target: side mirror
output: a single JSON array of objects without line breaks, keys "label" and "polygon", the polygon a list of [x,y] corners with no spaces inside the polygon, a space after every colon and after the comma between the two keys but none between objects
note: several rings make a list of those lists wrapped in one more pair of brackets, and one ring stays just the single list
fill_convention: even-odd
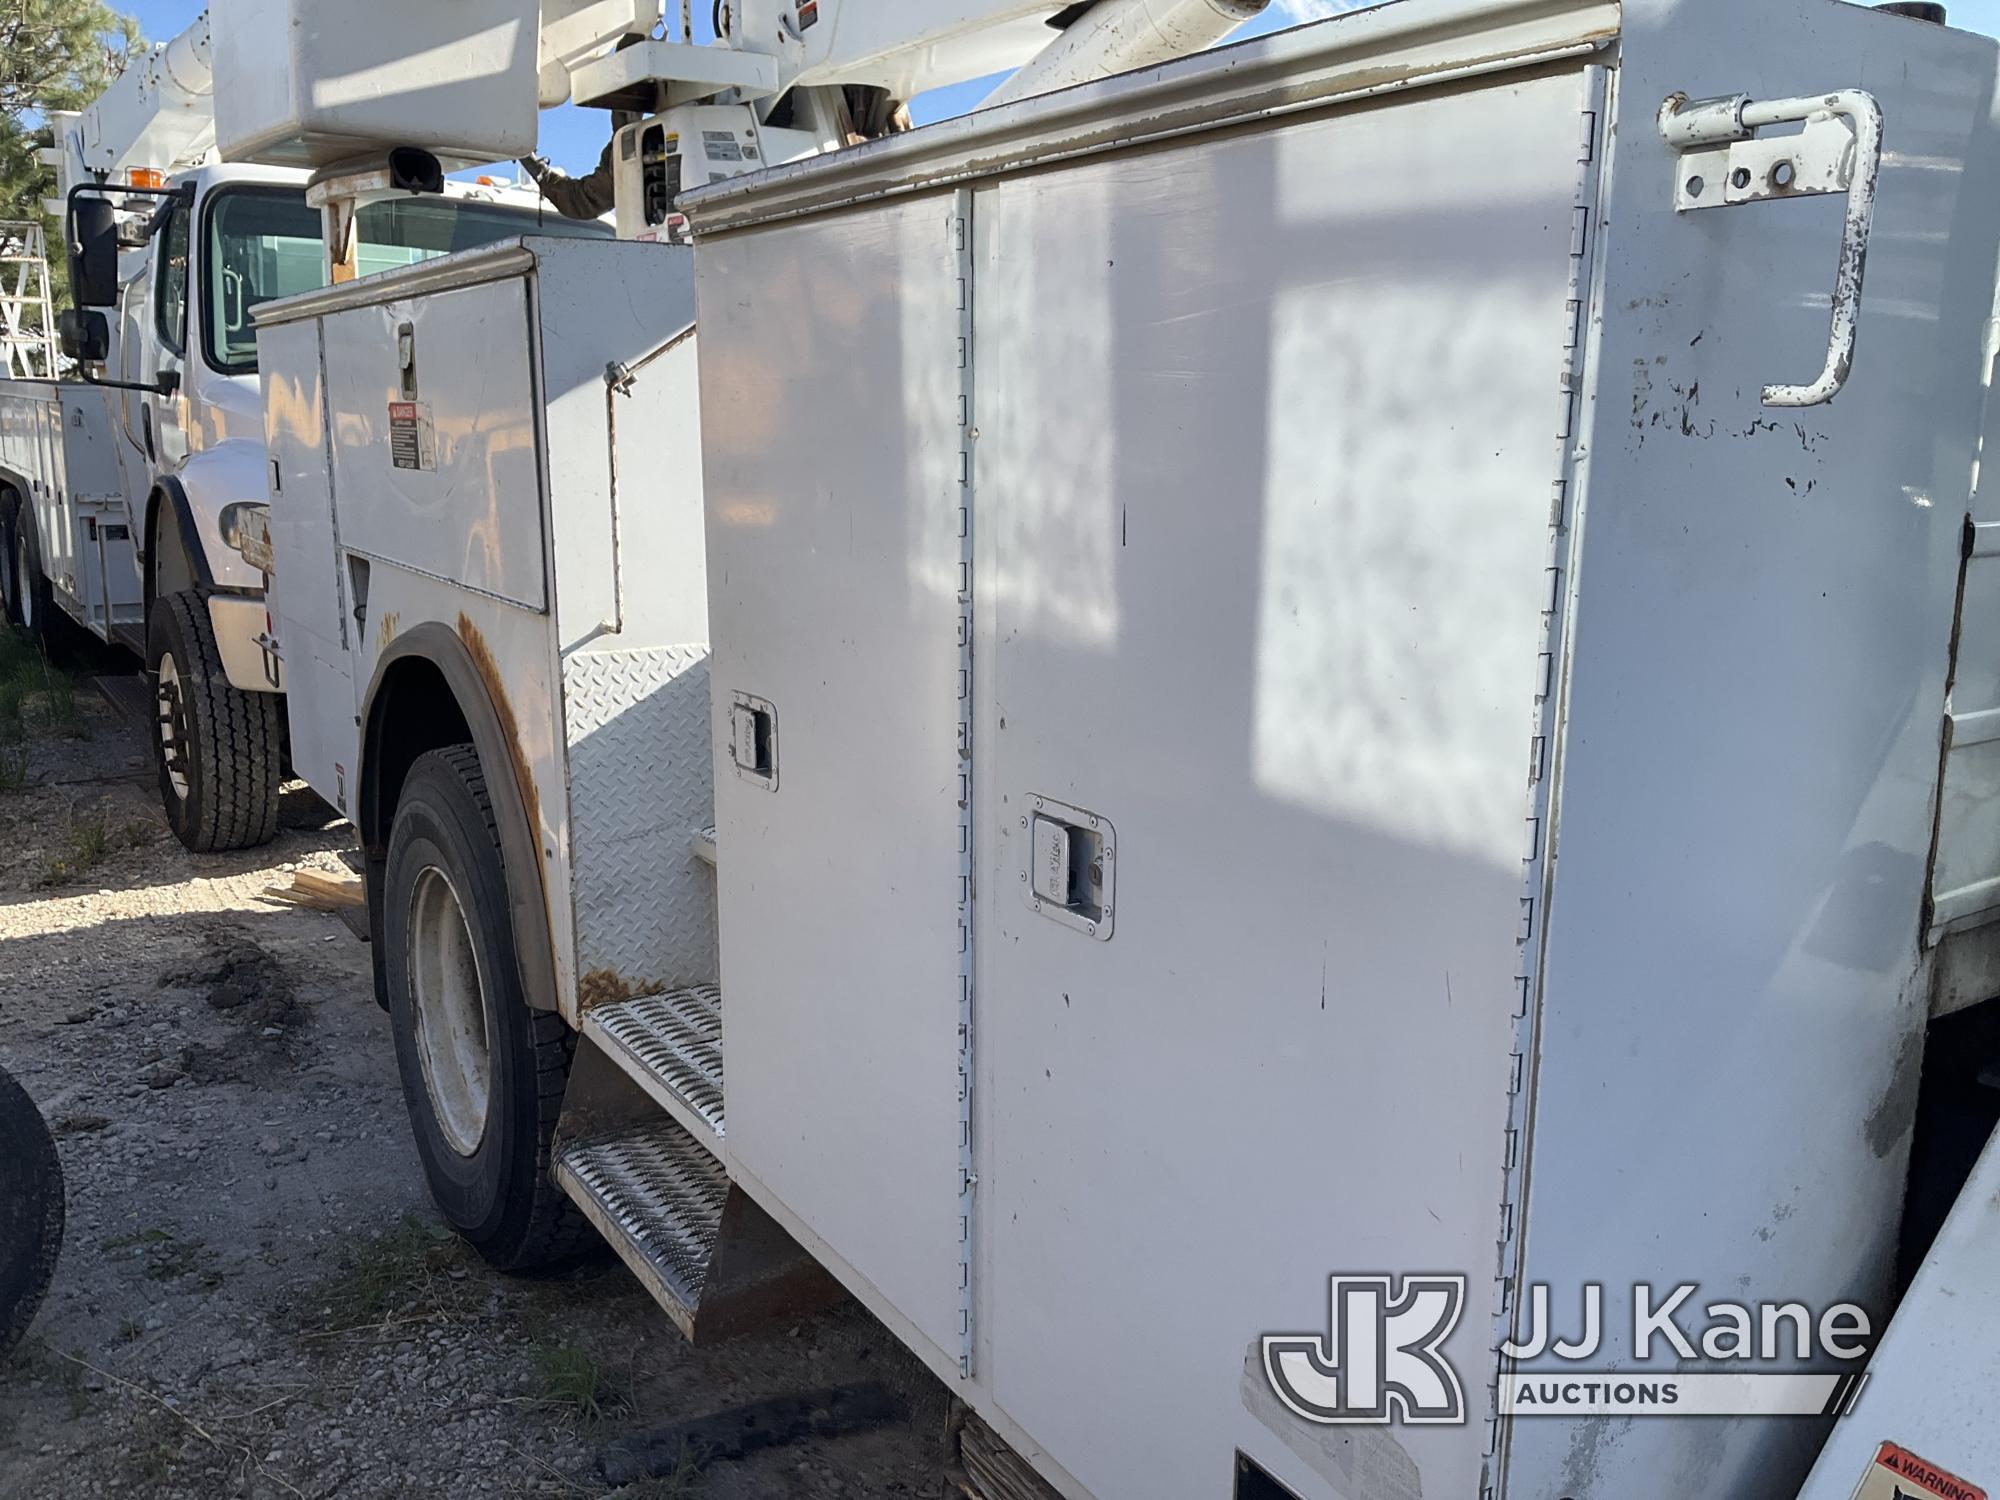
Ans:
[{"label": "side mirror", "polygon": [[108,321],[104,313],[90,308],[65,309],[58,317],[58,333],[63,352],[70,358],[82,364],[95,364],[107,361],[110,354],[110,335]]},{"label": "side mirror", "polygon": [[118,297],[117,269],[118,237],[115,209],[108,197],[80,194],[70,199],[68,245],[72,295],[78,308],[115,307]]}]

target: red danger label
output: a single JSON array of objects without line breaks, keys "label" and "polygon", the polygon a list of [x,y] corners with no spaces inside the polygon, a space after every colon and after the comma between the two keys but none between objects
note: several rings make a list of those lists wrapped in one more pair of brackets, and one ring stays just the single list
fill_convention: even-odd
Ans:
[{"label": "red danger label", "polygon": [[1984,1490],[1941,1469],[1893,1443],[1883,1442],[1879,1447],[1875,1459],[1856,1494],[1856,1500],[1937,1500],[1988,1500]]}]

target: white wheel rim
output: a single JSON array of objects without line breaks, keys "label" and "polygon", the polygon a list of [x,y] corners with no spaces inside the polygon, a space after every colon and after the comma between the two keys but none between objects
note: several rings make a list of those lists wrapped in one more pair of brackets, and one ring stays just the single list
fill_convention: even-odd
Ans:
[{"label": "white wheel rim", "polygon": [[14,586],[18,599],[18,608],[23,626],[31,630],[34,626],[33,611],[34,590],[31,582],[29,545],[26,530],[23,528],[17,531],[14,576]]},{"label": "white wheel rim", "polygon": [[460,1156],[471,1157],[485,1134],[490,1102],[491,1065],[482,976],[463,907],[448,874],[434,865],[419,873],[410,900],[408,968],[415,1019],[417,1048],[433,1113],[449,1146]]},{"label": "white wheel rim", "polygon": [[185,802],[190,794],[190,785],[185,764],[185,747],[180,740],[177,724],[180,709],[181,689],[177,668],[172,653],[162,654],[157,673],[157,719],[161,754],[168,782],[177,801]]}]

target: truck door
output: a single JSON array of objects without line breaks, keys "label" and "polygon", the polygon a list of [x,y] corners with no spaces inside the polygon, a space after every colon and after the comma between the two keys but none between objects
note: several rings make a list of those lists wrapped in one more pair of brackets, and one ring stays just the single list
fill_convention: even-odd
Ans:
[{"label": "truck door", "polygon": [[[141,339],[141,383],[154,384],[164,372],[183,373],[187,348],[192,209],[185,199],[169,199],[155,222],[151,268],[153,317],[149,335]],[[172,394],[133,393],[140,404],[140,441],[156,471],[177,471],[188,455],[184,392],[178,385]]]}]

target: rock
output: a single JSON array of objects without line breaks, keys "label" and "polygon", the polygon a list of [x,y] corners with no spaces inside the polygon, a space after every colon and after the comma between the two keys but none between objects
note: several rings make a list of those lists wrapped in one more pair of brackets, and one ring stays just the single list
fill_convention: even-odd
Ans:
[{"label": "rock", "polygon": [[258,1151],[267,1156],[276,1156],[284,1152],[287,1148],[287,1144],[283,1138],[273,1135],[261,1137],[257,1144]]},{"label": "rock", "polygon": [[207,993],[207,1003],[213,1009],[226,1011],[241,1007],[246,1001],[246,997],[238,986],[232,982],[225,981],[212,987]]}]

